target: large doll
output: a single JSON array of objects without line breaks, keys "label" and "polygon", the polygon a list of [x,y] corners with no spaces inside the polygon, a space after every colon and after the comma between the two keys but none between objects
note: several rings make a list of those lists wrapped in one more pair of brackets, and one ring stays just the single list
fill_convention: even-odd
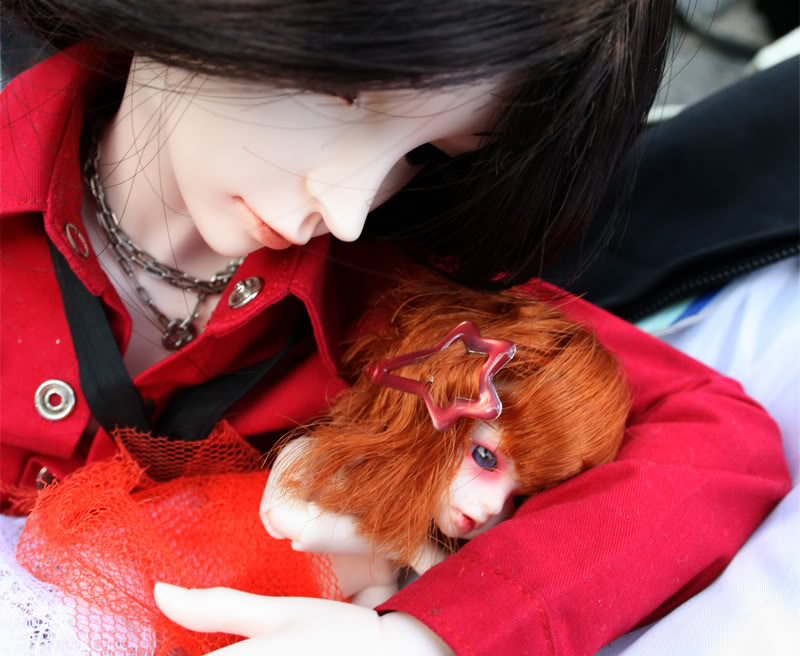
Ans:
[{"label": "large doll", "polygon": [[[113,430],[154,435],[135,453],[157,479],[187,474],[186,463],[213,470],[221,454],[265,453],[289,431],[321,413],[348,382],[340,375],[342,349],[372,297],[430,265],[472,288],[524,285],[589,223],[617,165],[639,132],[661,78],[672,0],[349,1],[213,0],[204,3],[151,0],[4,0],[3,19],[18,18],[60,51],[11,80],[0,95],[1,371],[0,458],[4,510],[22,512],[40,487],[116,454]],[[508,520],[474,540],[373,611],[324,598],[298,612],[289,601],[216,590],[159,597],[171,614],[192,627],[248,634],[237,652],[320,651],[307,626],[330,654],[438,650],[494,655],[522,645],[531,652],[585,653],[683,600],[710,582],[785,490],[786,475],[774,424],[740,387],[577,299],[568,299],[564,314],[591,327],[619,359],[632,389],[630,425],[618,459],[531,498]]]},{"label": "large doll", "polygon": [[[181,631],[156,611],[149,590],[158,578],[193,587],[224,585],[261,593],[341,599],[342,595],[371,609],[397,590],[398,568],[407,566],[421,575],[464,542],[476,538],[509,517],[525,499],[613,459],[621,443],[629,408],[629,392],[616,360],[587,329],[567,319],[551,306],[521,294],[471,292],[435,281],[405,285],[381,300],[345,357],[344,364],[355,384],[337,399],[324,419],[303,428],[279,446],[260,513],[272,539],[258,527],[258,501],[266,476],[258,472],[183,477],[158,484],[126,457],[93,465],[47,490],[40,498],[20,541],[19,558],[31,571],[66,594],[77,628],[93,654],[150,649],[161,656],[179,647],[190,656],[227,642],[229,638]],[[136,442],[153,437],[119,434],[123,450],[139,448]]]}]

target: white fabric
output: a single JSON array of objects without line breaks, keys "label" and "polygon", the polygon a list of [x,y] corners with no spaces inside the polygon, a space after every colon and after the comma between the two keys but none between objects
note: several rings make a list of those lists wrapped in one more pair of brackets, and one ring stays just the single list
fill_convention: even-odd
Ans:
[{"label": "white fabric", "polygon": [[748,541],[717,581],[660,621],[624,636],[598,652],[598,656],[750,656],[764,654],[775,656],[800,655],[800,441],[800,259],[794,258],[768,266],[727,286],[714,301],[714,310],[704,321],[664,338],[668,343],[741,382],[750,395],[764,405],[781,427],[785,452],[794,487]]},{"label": "white fabric", "polygon": [[29,654],[39,656],[76,656],[84,653],[84,645],[78,640],[74,627],[73,616],[61,602],[52,587],[38,580],[18,564],[15,557],[15,548],[26,519],[0,515],[0,654],[11,656],[21,656]]},{"label": "white fabric", "polygon": [[[84,627],[91,625],[101,639],[103,656],[153,656],[155,641],[150,628],[112,615],[77,598],[59,593],[52,586],[40,581],[18,564],[15,555],[16,547],[26,519],[0,515],[0,656],[81,656],[100,653],[98,647],[90,651],[85,640],[80,639],[77,627],[76,616],[78,610]],[[133,640],[137,646],[135,654],[128,648]]]}]

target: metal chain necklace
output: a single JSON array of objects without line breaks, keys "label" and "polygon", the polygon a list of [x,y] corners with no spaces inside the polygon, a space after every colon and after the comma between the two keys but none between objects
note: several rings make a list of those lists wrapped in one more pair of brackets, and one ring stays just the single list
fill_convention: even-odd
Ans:
[{"label": "metal chain necklace", "polygon": [[[96,138],[84,166],[84,177],[95,199],[97,220],[108,240],[115,258],[122,271],[131,281],[139,298],[156,321],[162,333],[162,345],[169,350],[177,350],[192,341],[197,334],[193,324],[203,303],[208,296],[222,292],[245,258],[240,257],[231,261],[222,271],[216,273],[208,280],[203,280],[160,262],[136,246],[119,226],[120,222],[115,213],[108,205],[98,171],[99,165],[99,150]],[[134,265],[156,278],[181,289],[197,293],[197,302],[189,315],[182,319],[170,319],[157,308],[148,292],[137,280],[134,269]]]}]

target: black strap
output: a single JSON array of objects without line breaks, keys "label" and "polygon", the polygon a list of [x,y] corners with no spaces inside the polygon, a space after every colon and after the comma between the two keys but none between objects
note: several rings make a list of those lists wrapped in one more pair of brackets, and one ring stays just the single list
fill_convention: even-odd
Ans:
[{"label": "black strap", "polygon": [[145,433],[152,429],[141,397],[129,376],[100,299],[91,294],[73,272],[64,257],[53,244],[49,243],[51,254],[78,363],[81,388],[95,419],[109,432],[118,426],[129,427]]},{"label": "black strap", "polygon": [[306,315],[302,313],[302,319],[295,328],[283,348],[275,355],[265,360],[228,374],[221,375],[197,386],[182,389],[175,397],[168,408],[158,419],[155,434],[168,436],[172,439],[190,441],[204,439],[229,408],[249,391],[271,370],[275,367],[304,336],[311,332]]},{"label": "black strap", "polygon": [[278,353],[262,361],[228,374],[224,374],[199,385],[181,390],[159,418],[153,430],[141,396],[129,376],[100,299],[91,294],[71,269],[63,256],[51,242],[50,249],[79,366],[81,388],[94,417],[109,432],[118,427],[128,427],[177,440],[194,441],[205,439],[227,410],[248,392],[291,351],[294,346],[311,333],[307,315],[303,312],[285,345]]}]

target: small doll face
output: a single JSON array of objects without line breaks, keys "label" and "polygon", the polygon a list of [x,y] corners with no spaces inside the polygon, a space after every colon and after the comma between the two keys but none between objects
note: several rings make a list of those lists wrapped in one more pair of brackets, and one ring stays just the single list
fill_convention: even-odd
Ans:
[{"label": "small doll face", "polygon": [[513,462],[499,451],[500,435],[490,424],[479,422],[472,434],[456,477],[450,486],[448,496],[440,502],[435,518],[438,528],[448,537],[469,540],[492,528],[512,515],[514,508],[513,497],[520,491]]},{"label": "small doll face", "polygon": [[[190,77],[183,71],[148,63],[146,85],[133,93],[144,102],[151,98],[150,112],[160,115],[159,137],[154,137],[150,125],[142,125],[142,139],[159,145],[161,184],[180,212],[190,215],[206,243],[221,255],[238,256],[260,248],[283,249],[329,232],[342,241],[358,239],[368,212],[382,203],[408,182],[419,169],[408,162],[404,155],[426,143],[452,156],[476,149],[497,107],[494,82],[429,91],[404,90],[372,91],[353,97],[278,89],[262,84],[198,76]],[[152,87],[166,87],[166,92],[154,92]]]}]

